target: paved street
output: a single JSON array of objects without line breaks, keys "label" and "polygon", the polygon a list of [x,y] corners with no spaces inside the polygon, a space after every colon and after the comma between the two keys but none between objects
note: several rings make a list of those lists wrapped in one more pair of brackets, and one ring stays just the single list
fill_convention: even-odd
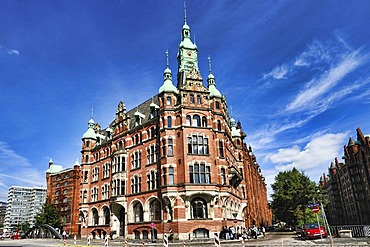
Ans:
[{"label": "paved street", "polygon": [[[321,241],[321,239],[305,241],[298,238],[294,233],[286,232],[268,232],[265,238],[261,237],[256,240],[248,240],[244,242],[244,246],[279,246],[283,247],[294,246],[319,246],[317,247],[331,246],[328,238]],[[34,239],[12,240],[8,239],[0,242],[0,246],[25,246],[29,247],[54,246],[63,246],[63,240],[47,239]],[[361,238],[345,239],[335,238],[333,246],[337,247],[346,246],[370,246],[370,238]],[[214,241],[205,241],[201,242],[191,241],[185,241],[185,246],[188,247],[193,246],[198,247],[214,247]],[[221,246],[225,246],[229,247],[234,246],[241,246],[243,245],[242,241],[231,240],[229,241],[221,241]],[[67,246],[72,246],[87,247],[85,240],[78,240],[76,245],[73,244],[73,240],[69,239],[67,242]],[[109,246],[119,246],[123,247],[124,243],[122,239],[116,240],[109,241]],[[91,241],[91,246],[101,247],[104,246],[104,240],[94,240]],[[161,239],[157,243],[145,242],[145,246],[161,247],[163,245]],[[138,247],[142,246],[142,241],[130,242],[129,240],[128,247]],[[177,241],[169,244],[169,247],[173,246],[176,247],[183,247],[184,245],[182,241]]]}]

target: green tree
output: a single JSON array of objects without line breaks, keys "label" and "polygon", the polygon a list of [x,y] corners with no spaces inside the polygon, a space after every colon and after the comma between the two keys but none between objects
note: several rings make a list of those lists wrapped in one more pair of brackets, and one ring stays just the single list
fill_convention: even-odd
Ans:
[{"label": "green tree", "polygon": [[294,169],[278,173],[275,178],[275,182],[271,186],[273,190],[272,199],[272,209],[274,217],[277,221],[285,222],[290,225],[299,225],[308,222],[316,222],[316,217],[307,206],[308,204],[312,203],[316,200],[322,199],[322,195],[318,190],[318,186],[305,175],[304,172],[299,172],[295,167]]},{"label": "green tree", "polygon": [[35,225],[37,226],[43,224],[47,224],[52,226],[55,228],[60,228],[62,225],[62,219],[59,210],[54,206],[50,204],[45,203],[42,208],[36,216],[35,219]]}]

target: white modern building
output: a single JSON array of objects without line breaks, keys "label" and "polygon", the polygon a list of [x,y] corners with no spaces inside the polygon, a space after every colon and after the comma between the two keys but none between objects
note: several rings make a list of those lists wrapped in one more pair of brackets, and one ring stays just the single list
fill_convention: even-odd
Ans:
[{"label": "white modern building", "polygon": [[7,204],[4,227],[7,232],[17,228],[19,224],[27,223],[33,228],[35,221],[35,217],[45,202],[46,198],[46,188],[38,187],[31,187],[13,186],[9,188]]}]

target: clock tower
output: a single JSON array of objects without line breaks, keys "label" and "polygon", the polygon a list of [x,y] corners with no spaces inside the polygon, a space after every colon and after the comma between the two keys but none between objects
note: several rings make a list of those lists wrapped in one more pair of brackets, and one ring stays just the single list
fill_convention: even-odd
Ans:
[{"label": "clock tower", "polygon": [[196,45],[191,41],[190,36],[190,28],[187,24],[186,19],[186,6],[184,2],[184,24],[182,30],[182,39],[179,45],[179,50],[177,58],[178,60],[178,79],[180,83],[182,77],[183,79],[184,77],[183,73],[189,73],[194,69],[198,70],[199,72],[198,63],[198,49]]}]

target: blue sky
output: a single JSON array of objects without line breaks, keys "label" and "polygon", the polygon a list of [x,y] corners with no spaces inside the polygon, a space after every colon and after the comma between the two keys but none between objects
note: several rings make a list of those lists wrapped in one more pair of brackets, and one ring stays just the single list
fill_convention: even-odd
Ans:
[{"label": "blue sky", "polygon": [[[316,182],[336,156],[342,157],[343,147],[359,126],[365,134],[370,134],[370,28],[370,1],[327,1],[315,0],[287,1],[233,0],[203,1],[187,0],[187,19],[199,50],[199,67],[204,79],[208,73],[207,55],[211,54],[213,74],[216,78],[217,87],[226,97],[234,118],[240,120],[247,135],[246,142],[252,146],[269,184],[278,172],[295,167],[306,172]],[[128,110],[156,94],[161,85],[166,62],[165,51],[169,49],[170,67],[175,72],[177,68],[176,56],[183,22],[183,1],[148,0],[144,1],[131,0],[31,1],[3,0],[0,4],[0,81],[1,85],[0,108],[0,190],[0,199],[5,200],[9,186],[16,185],[34,186],[45,185],[45,173],[50,159],[66,167],[71,167],[80,155],[82,134],[86,131],[92,105],[94,109],[94,119],[105,128],[113,120],[118,102],[123,99]]]}]

